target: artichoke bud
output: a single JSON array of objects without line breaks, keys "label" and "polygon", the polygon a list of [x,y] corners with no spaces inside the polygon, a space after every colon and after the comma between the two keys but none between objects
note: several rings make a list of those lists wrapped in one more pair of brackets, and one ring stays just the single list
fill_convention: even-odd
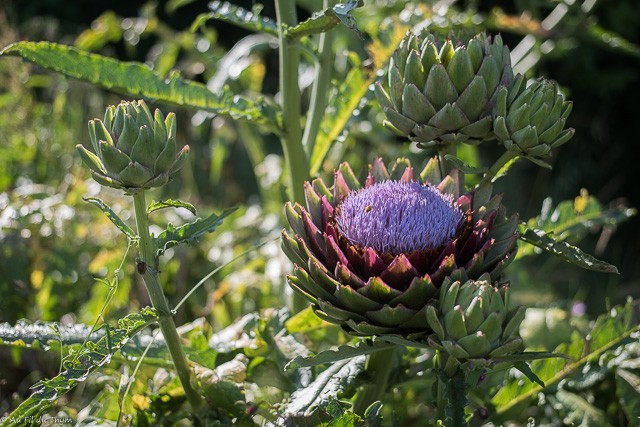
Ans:
[{"label": "artichoke bud", "polygon": [[176,131],[175,114],[171,113],[166,117],[157,109],[153,115],[143,101],[122,102],[117,106],[107,107],[103,120],[96,119],[89,121],[89,134],[93,152],[80,145],[76,146],[83,161],[91,170],[92,177],[100,184],[129,191],[138,189],[162,186],[168,182],[172,174],[179,170],[186,160],[189,150],[187,145],[178,152],[175,139]]},{"label": "artichoke bud", "polygon": [[[469,280],[464,283],[445,281],[440,290],[439,306],[432,305],[427,308],[426,314],[427,322],[435,333],[429,336],[428,341],[435,348],[445,352],[460,363],[473,359],[481,359],[509,355],[522,350],[522,341],[519,335],[519,327],[524,317],[525,307],[510,307],[510,291],[507,285],[492,287],[489,275],[484,274],[477,280]],[[454,300],[452,305],[450,298]]]},{"label": "artichoke bud", "polygon": [[568,141],[573,135],[574,129],[563,130],[568,116],[571,110],[571,102],[565,100],[556,83],[548,80],[539,79],[527,87],[523,76],[518,75],[513,81],[509,89],[499,92],[493,112],[493,133],[506,149],[519,155],[528,157],[538,164],[538,159],[549,155],[552,148],[558,147]]},{"label": "artichoke bud", "polygon": [[491,122],[499,91],[509,85],[513,79],[508,49],[498,36],[493,39],[481,33],[465,43],[455,43],[451,40],[439,41],[432,36],[427,36],[423,40],[409,32],[393,55],[388,70],[387,86],[377,85],[376,96],[387,118],[385,124],[424,148],[437,145],[463,142],[474,144],[493,137]]}]

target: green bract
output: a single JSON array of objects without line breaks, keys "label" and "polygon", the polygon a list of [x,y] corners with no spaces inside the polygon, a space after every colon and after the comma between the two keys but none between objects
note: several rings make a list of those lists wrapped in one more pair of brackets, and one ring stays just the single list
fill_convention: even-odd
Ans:
[{"label": "green bract", "polygon": [[422,41],[419,37],[409,33],[394,54],[390,62],[388,76],[388,87],[386,91],[379,82],[375,88],[376,96],[391,126],[423,147],[460,142],[477,143],[492,137],[492,113],[499,90],[510,85],[513,78],[509,51],[498,35],[493,38],[480,33],[463,45],[455,45],[450,39],[442,43],[429,36]]},{"label": "green bract", "polygon": [[498,97],[494,112],[494,132],[499,141],[510,151],[529,158],[538,164],[537,159],[550,154],[551,149],[566,143],[574,134],[574,129],[563,129],[572,108],[572,103],[564,98],[555,82],[543,79],[539,79],[527,87],[523,76],[518,75],[509,89],[501,88]]},{"label": "green bract", "polygon": [[178,152],[175,139],[176,131],[175,113],[169,113],[165,118],[158,108],[153,116],[143,100],[134,102],[122,102],[117,106],[109,106],[102,121],[98,119],[89,121],[89,133],[93,151],[88,150],[80,143],[76,147],[84,162],[91,170],[92,177],[100,184],[129,191],[144,188],[158,187],[167,183],[172,175],[182,167],[188,155],[189,147],[185,146]]},{"label": "green bract", "polygon": [[430,344],[448,355],[447,364],[452,369],[459,364],[474,359],[482,359],[507,356],[522,351],[523,341],[519,334],[519,327],[524,318],[525,310],[523,306],[512,307],[510,300],[510,290],[508,285],[494,287],[490,276],[486,273],[476,280],[460,281],[446,280],[440,289],[437,304],[427,306],[427,320],[434,332],[428,339]]}]

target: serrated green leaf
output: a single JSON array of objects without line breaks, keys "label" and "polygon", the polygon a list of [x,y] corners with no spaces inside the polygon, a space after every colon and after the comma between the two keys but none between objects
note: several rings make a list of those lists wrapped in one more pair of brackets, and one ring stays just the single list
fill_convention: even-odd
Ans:
[{"label": "serrated green leaf", "polygon": [[290,417],[296,416],[296,421],[300,422],[300,415],[308,417],[312,415],[315,409],[325,407],[329,401],[334,400],[342,393],[352,386],[356,377],[364,368],[366,358],[362,355],[345,360],[339,360],[325,370],[307,387],[297,390],[291,395],[288,403],[282,412],[282,416],[286,419]]},{"label": "serrated green leaf", "polygon": [[199,218],[192,222],[178,227],[174,227],[170,225],[154,239],[157,250],[156,255],[161,256],[168,249],[182,243],[192,243],[203,235],[214,231],[222,222],[224,218],[235,212],[236,208],[226,209],[220,216],[213,214],[204,219]]},{"label": "serrated green leaf", "polygon": [[616,267],[603,261],[599,260],[592,256],[583,252],[582,250],[563,241],[557,241],[551,237],[543,230],[527,228],[525,224],[519,225],[520,239],[525,242],[540,248],[570,263],[586,269],[600,272],[613,273],[619,274]]},{"label": "serrated green leaf", "polygon": [[123,62],[107,57],[87,52],[68,46],[47,42],[16,42],[0,51],[0,55],[14,55],[35,63],[43,67],[65,75],[92,83],[113,91],[195,109],[203,110],[217,114],[228,115],[236,119],[250,121],[264,125],[276,131],[280,128],[280,112],[277,107],[262,100],[254,101],[240,95],[236,95],[225,89],[218,93],[213,93],[203,84],[181,78],[176,72],[165,78],[143,64],[134,62]]},{"label": "serrated green leaf", "polygon": [[364,37],[357,27],[354,19],[351,13],[354,9],[363,6],[362,0],[348,0],[344,3],[341,3],[313,14],[309,19],[297,25],[286,30],[286,36],[292,38],[298,38],[328,31],[341,23],[355,32],[360,38]]},{"label": "serrated green leaf", "polygon": [[90,198],[83,198],[83,200],[98,207],[117,228],[121,231],[131,240],[137,240],[137,234],[106,204],[102,200],[98,198],[88,197]]},{"label": "serrated green leaf", "polygon": [[[572,360],[567,360],[560,358],[549,358],[533,361],[530,366],[532,371],[544,382],[547,387],[552,387],[562,380],[580,372],[588,362],[597,362],[604,353],[611,351],[628,342],[633,334],[640,330],[635,313],[636,308],[631,300],[624,306],[618,306],[614,308],[607,314],[601,315],[596,321],[592,329],[583,335],[576,332],[572,335],[570,342],[558,346],[554,352],[568,355]],[[539,384],[528,382],[522,382],[518,377],[506,380],[492,399],[492,403],[496,408],[495,416],[491,417],[490,421],[500,422],[504,414],[524,405],[536,396],[542,389]]]},{"label": "serrated green leaf", "polygon": [[214,1],[209,4],[210,13],[202,14],[196,18],[191,27],[191,31],[194,32],[209,20],[214,19],[222,21],[255,32],[261,32],[277,36],[278,32],[277,23],[269,18],[261,16],[253,11],[248,10],[225,1]]},{"label": "serrated green leaf", "polygon": [[158,201],[160,202],[152,201],[147,209],[147,214],[162,209],[171,207],[176,208],[184,208],[190,211],[193,215],[197,215],[196,208],[192,204],[178,200],[169,199],[165,201]]},{"label": "serrated green leaf", "polygon": [[30,420],[37,418],[54,405],[58,398],[72,389],[80,383],[85,381],[91,372],[103,365],[110,362],[113,355],[117,352],[135,335],[157,319],[155,312],[151,309],[147,308],[141,312],[131,314],[119,320],[117,328],[109,328],[105,335],[90,346],[85,346],[64,361],[65,370],[55,377],[50,379],[40,381],[33,386],[33,393],[25,400],[6,418],[3,427],[25,426],[31,424]]},{"label": "serrated green leaf", "polygon": [[461,160],[455,156],[450,154],[445,155],[445,159],[453,164],[455,168],[461,171],[466,174],[482,174],[487,171],[487,167],[475,167],[465,163]]},{"label": "serrated green leaf", "polygon": [[370,44],[368,49],[373,60],[373,67],[365,67],[358,63],[354,64],[353,68],[348,72],[342,84],[336,89],[337,93],[332,96],[326,110],[318,135],[314,144],[310,161],[310,175],[314,176],[318,173],[326,156],[333,144],[337,141],[350,120],[363,101],[371,97],[373,92],[368,89],[377,79],[375,70],[383,68],[403,38],[408,27],[395,22],[382,29],[380,35]]},{"label": "serrated green leaf", "polygon": [[396,344],[377,340],[375,341],[367,339],[359,342],[355,345],[344,345],[332,350],[323,351],[311,357],[297,357],[285,365],[285,370],[314,366],[322,364],[335,362],[388,349],[395,348]]},{"label": "serrated green leaf", "polygon": [[589,402],[580,395],[562,389],[557,392],[555,396],[559,403],[568,414],[563,420],[567,425],[578,425],[586,427],[608,427],[612,425],[608,420],[606,413]]}]

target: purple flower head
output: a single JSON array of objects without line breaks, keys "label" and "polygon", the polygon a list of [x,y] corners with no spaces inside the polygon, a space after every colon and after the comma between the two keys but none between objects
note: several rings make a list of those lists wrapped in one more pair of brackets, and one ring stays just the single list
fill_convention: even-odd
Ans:
[{"label": "purple flower head", "polygon": [[418,250],[426,250],[438,248],[454,238],[465,215],[454,202],[452,195],[441,193],[436,187],[415,182],[407,182],[386,180],[351,193],[341,202],[335,216],[335,220],[341,233],[353,244],[362,247],[370,247],[381,252],[396,254],[407,253]]}]

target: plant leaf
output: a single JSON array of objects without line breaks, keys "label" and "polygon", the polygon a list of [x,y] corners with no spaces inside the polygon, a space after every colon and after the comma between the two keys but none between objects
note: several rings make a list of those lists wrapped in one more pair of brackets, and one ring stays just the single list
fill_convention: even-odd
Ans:
[{"label": "plant leaf", "polygon": [[193,215],[197,215],[196,208],[192,204],[178,200],[168,199],[170,200],[162,201],[158,202],[154,201],[151,202],[147,209],[147,214],[165,208],[173,207],[176,208],[184,208],[190,211]]},{"label": "plant leaf", "polygon": [[254,101],[242,96],[231,93],[226,89],[218,93],[211,93],[204,84],[181,78],[177,73],[172,73],[166,79],[143,64],[134,62],[123,62],[107,57],[87,52],[68,46],[47,42],[16,42],[0,51],[0,55],[14,55],[35,63],[47,69],[75,78],[95,84],[118,93],[123,93],[190,108],[208,111],[212,113],[231,116],[235,119],[252,121],[266,126],[276,131],[280,128],[280,110],[273,104],[267,103],[263,100]]},{"label": "plant leaf", "polygon": [[636,420],[640,419],[640,376],[637,375],[629,370],[621,368],[616,369],[616,390],[619,400],[628,420]]},{"label": "plant leaf", "polygon": [[501,357],[491,357],[492,361],[495,361],[499,363],[508,362],[524,362],[528,361],[545,359],[554,358],[558,358],[571,359],[566,355],[558,353],[544,352],[525,352],[517,354]]},{"label": "plant leaf", "polygon": [[297,422],[301,422],[300,416],[310,417],[315,409],[325,407],[330,401],[334,400],[342,393],[354,383],[356,377],[364,368],[366,359],[364,355],[360,355],[347,360],[339,360],[325,370],[307,387],[296,391],[291,395],[288,403],[282,412],[282,417],[286,420],[295,416]]},{"label": "plant leaf", "polygon": [[213,214],[204,219],[198,218],[194,221],[175,228],[170,223],[167,228],[156,237],[154,239],[157,250],[156,255],[161,256],[168,249],[182,243],[192,243],[203,235],[212,232],[221,224],[223,219],[234,212],[236,208],[226,209],[220,216]]},{"label": "plant leaf", "polygon": [[348,0],[344,3],[341,3],[313,14],[309,19],[293,27],[287,29],[286,33],[287,37],[296,38],[325,32],[333,28],[341,23],[355,32],[362,40],[363,35],[357,27],[355,20],[351,14],[351,11],[363,5],[363,0]]},{"label": "plant leaf", "polygon": [[322,364],[335,362],[392,348],[396,347],[396,344],[367,339],[358,342],[355,346],[347,345],[343,345],[333,350],[329,350],[323,351],[313,356],[307,357],[297,357],[285,365],[285,370],[314,366]]},{"label": "plant leaf", "polygon": [[[569,240],[575,243],[594,229],[604,226],[615,226],[627,220],[636,214],[637,210],[624,206],[620,206],[604,209],[597,199],[583,189],[575,199],[562,201],[555,208],[550,197],[544,200],[542,206],[541,213],[535,217],[528,220],[526,224],[528,228],[535,228],[543,230],[548,234],[553,235],[554,240],[559,241]],[[534,247],[529,245],[521,245],[518,252],[518,258],[534,254]]]},{"label": "plant leaf", "polygon": [[555,396],[558,401],[569,414],[562,420],[569,425],[578,425],[588,427],[609,427],[611,425],[605,412],[591,404],[581,396],[563,389],[559,389]]},{"label": "plant leaf", "polygon": [[288,333],[305,333],[316,330],[332,326],[332,324],[321,319],[314,313],[311,307],[307,307],[307,308],[294,315],[284,323]]},{"label": "plant leaf", "polygon": [[375,81],[377,77],[375,70],[383,68],[403,38],[408,27],[398,22],[392,22],[381,29],[380,33],[367,48],[373,61],[372,66],[366,66],[356,61],[341,85],[336,89],[337,93],[332,96],[321,124],[317,139],[314,144],[310,161],[310,175],[314,176],[318,173],[327,154],[332,146],[339,138],[343,131],[362,103],[366,101],[373,93],[368,89]]},{"label": "plant leaf", "polygon": [[65,370],[55,377],[50,379],[40,381],[33,386],[33,393],[14,410],[6,420],[2,427],[30,425],[30,419],[36,419],[55,404],[56,400],[72,389],[79,383],[85,381],[92,371],[110,362],[113,355],[121,349],[132,337],[157,319],[155,312],[152,308],[145,308],[139,313],[133,313],[118,321],[118,328],[111,329],[101,338],[95,342],[91,341],[92,345],[79,348],[78,352],[67,357],[63,363]]},{"label": "plant leaf", "polygon": [[528,363],[522,361],[518,361],[512,366],[525,375],[530,381],[539,385],[543,388],[545,387],[544,382],[532,371]]},{"label": "plant leaf", "polygon": [[255,11],[250,11],[241,7],[237,6],[226,1],[219,1],[217,0],[210,3],[209,8],[211,12],[199,15],[192,24],[191,31],[194,32],[209,20],[214,19],[238,26],[250,31],[266,33],[271,35],[278,36],[278,30],[277,23],[269,18],[261,16]]},{"label": "plant leaf", "polygon": [[132,228],[127,225],[112,209],[99,198],[87,197],[89,198],[83,198],[83,200],[98,207],[117,228],[121,231],[131,240],[137,240],[137,235]]},{"label": "plant leaf", "polygon": [[[613,308],[610,313],[599,316],[590,332],[584,335],[574,332],[570,342],[562,344],[555,349],[555,353],[563,353],[572,359],[568,360],[560,358],[549,358],[534,361],[530,364],[531,369],[548,388],[557,384],[562,380],[576,374],[580,373],[584,365],[591,362],[598,363],[602,354],[623,345],[630,340],[632,335],[640,329],[634,312],[636,308],[631,300],[626,305]],[[491,421],[501,421],[508,412],[528,403],[531,399],[535,398],[542,389],[539,384],[528,382],[523,382],[518,378],[512,378],[506,380],[492,399],[492,403],[497,410]]]},{"label": "plant leaf", "polygon": [[487,171],[487,167],[475,167],[465,163],[461,160],[455,156],[450,154],[444,155],[444,158],[452,163],[455,167],[457,169],[461,171],[466,174],[481,174]]},{"label": "plant leaf", "polygon": [[527,228],[523,223],[519,228],[521,240],[551,253],[568,262],[583,268],[595,271],[619,274],[616,267],[603,261],[599,260],[592,256],[583,252],[582,250],[563,241],[556,241],[543,230]]}]

